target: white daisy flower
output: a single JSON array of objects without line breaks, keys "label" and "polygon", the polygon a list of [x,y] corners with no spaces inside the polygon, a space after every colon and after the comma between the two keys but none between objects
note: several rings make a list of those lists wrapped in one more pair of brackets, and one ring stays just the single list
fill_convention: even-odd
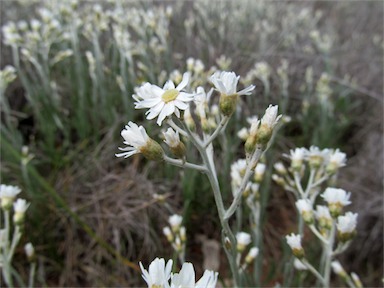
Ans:
[{"label": "white daisy flower", "polygon": [[238,76],[233,72],[220,71],[216,71],[209,79],[213,83],[215,87],[220,93],[228,96],[231,95],[237,94],[238,96],[243,95],[250,95],[251,93],[255,88],[255,86],[251,85],[244,89],[240,91],[237,91],[237,85],[240,78],[240,76]]},{"label": "white daisy flower", "polygon": [[168,260],[167,264],[165,266],[165,261],[162,257],[161,259],[157,258],[152,261],[152,262],[149,266],[148,272],[144,267],[140,261],[139,264],[143,274],[142,275],[143,279],[147,282],[148,288],[157,287],[161,287],[168,288],[170,287],[168,281],[170,279],[171,275],[172,264],[173,262],[172,260]]},{"label": "white daisy flower", "polygon": [[119,150],[127,152],[116,154],[115,153],[116,157],[122,157],[127,158],[135,154],[141,153],[147,158],[151,160],[157,160],[162,159],[164,153],[161,147],[157,142],[153,140],[148,136],[144,127],[142,126],[138,126],[137,124],[130,121],[121,132],[121,135],[124,139],[124,144],[128,145],[127,147],[121,148],[119,146]]},{"label": "white daisy flower", "polygon": [[147,83],[136,89],[136,93],[132,96],[136,102],[135,103],[135,109],[141,109],[150,108],[146,113],[148,121],[158,117],[157,123],[160,127],[165,118],[173,114],[180,118],[180,110],[185,110],[189,108],[189,103],[193,100],[196,95],[181,91],[188,85],[190,77],[189,73],[184,73],[182,80],[176,88],[174,83],[170,80],[166,82],[163,88]]}]

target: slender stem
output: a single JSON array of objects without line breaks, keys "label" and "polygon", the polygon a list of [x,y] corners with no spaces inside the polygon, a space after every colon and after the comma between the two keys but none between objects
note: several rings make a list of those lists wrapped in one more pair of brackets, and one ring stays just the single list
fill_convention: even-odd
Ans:
[{"label": "slender stem", "polygon": [[331,266],[334,239],[335,237],[335,225],[334,221],[333,221],[329,238],[329,242],[326,248],[326,257],[324,273],[324,286],[322,287],[329,287],[330,276]]},{"label": "slender stem", "polygon": [[301,260],[302,262],[315,277],[325,286],[323,287],[330,287],[325,285],[326,283],[326,281],[325,280],[316,269],[305,259]]},{"label": "slender stem", "polygon": [[182,135],[186,137],[188,136],[188,133],[175,124],[171,118],[170,120],[169,118],[168,123],[171,127],[177,131]]},{"label": "slender stem", "polygon": [[294,172],[294,179],[296,186],[297,190],[303,199],[305,199],[304,197],[305,193],[302,187],[301,182],[301,178],[298,172]]},{"label": "slender stem", "polygon": [[318,180],[314,183],[313,183],[311,188],[319,185],[325,181],[328,180],[329,176],[327,175],[325,176],[324,176]]},{"label": "slender stem", "polygon": [[314,178],[314,177],[316,173],[316,169],[312,168],[310,170],[310,174],[309,178],[304,195],[305,199],[307,199],[312,187],[313,187],[312,185]]},{"label": "slender stem", "polygon": [[175,166],[188,168],[197,170],[204,173],[207,173],[207,168],[204,166],[186,162],[180,159],[175,159],[164,155],[164,160],[170,164],[174,165]]},{"label": "slender stem", "polygon": [[30,266],[30,270],[28,284],[28,288],[30,288],[34,287],[34,282],[36,267],[36,263],[34,262],[32,262]]},{"label": "slender stem", "polygon": [[254,152],[251,159],[248,163],[247,168],[246,166],[246,171],[242,180],[242,182],[229,208],[226,210],[225,215],[225,219],[228,220],[233,214],[236,210],[240,202],[242,195],[243,192],[249,180],[249,179],[253,173],[257,163],[261,157],[263,151],[261,147],[257,147]]},{"label": "slender stem", "polygon": [[10,213],[9,209],[6,209],[4,212],[5,230],[5,242],[6,240],[5,246],[4,244],[6,250],[8,250],[9,246],[10,227]]},{"label": "slender stem", "polygon": [[326,245],[328,245],[328,242],[321,234],[316,228],[313,224],[311,225],[309,225],[309,227],[314,234]]},{"label": "slender stem", "polygon": [[10,264],[12,261],[13,255],[16,247],[20,239],[22,234],[21,234],[19,225],[16,225],[16,226],[15,230],[13,234],[11,246],[9,251],[8,252],[7,259],[6,261]]},{"label": "slender stem", "polygon": [[228,116],[224,116],[221,120],[221,121],[214,132],[211,135],[205,142],[204,144],[204,148],[208,147],[208,146],[224,129],[230,118]]}]

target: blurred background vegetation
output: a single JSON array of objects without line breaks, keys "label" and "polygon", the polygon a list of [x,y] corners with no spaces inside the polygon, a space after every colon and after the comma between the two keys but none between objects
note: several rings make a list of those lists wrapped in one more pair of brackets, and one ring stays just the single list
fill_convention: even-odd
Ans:
[{"label": "blurred background vegetation", "polygon": [[[358,235],[342,260],[348,270],[357,272],[366,286],[381,286],[383,262],[383,4],[379,1],[177,1],[117,1],[1,1],[1,183],[22,186],[25,198],[32,202],[28,215],[24,242],[33,241],[39,256],[38,285],[59,286],[128,286],[143,285],[140,275],[131,265],[143,261],[147,263],[156,256],[170,257],[171,250],[161,232],[171,211],[183,212],[188,233],[187,259],[199,267],[203,260],[198,234],[220,241],[220,231],[212,194],[205,178],[194,171],[184,171],[157,163],[148,162],[139,156],[126,160],[116,159],[114,155],[121,141],[120,130],[130,120],[144,122],[142,111],[134,111],[131,97],[135,87],[146,81],[160,85],[170,78],[176,81],[185,70],[192,71],[193,87],[206,84],[207,76],[217,69],[234,71],[239,74],[244,85],[257,84],[256,95],[244,97],[218,148],[224,197],[232,197],[227,181],[231,163],[243,155],[241,140],[234,136],[246,123],[246,117],[262,113],[269,104],[278,104],[281,112],[291,119],[280,130],[266,158],[269,176],[273,163],[294,147],[316,145],[322,148],[338,148],[347,153],[349,161],[339,176],[339,186],[352,192],[353,205],[350,209],[359,213]],[[284,191],[265,177],[262,187],[262,198],[266,206],[263,215],[266,263],[263,285],[270,286],[282,281],[282,259],[288,259],[282,248],[283,237],[295,224],[294,207]],[[24,273],[25,261],[21,255],[15,261],[17,270]],[[146,123],[147,132],[154,136],[161,132],[157,126]],[[165,194],[167,206],[154,198],[154,194]],[[219,277],[229,277],[226,267],[222,264]],[[317,258],[315,248],[312,257]]]}]

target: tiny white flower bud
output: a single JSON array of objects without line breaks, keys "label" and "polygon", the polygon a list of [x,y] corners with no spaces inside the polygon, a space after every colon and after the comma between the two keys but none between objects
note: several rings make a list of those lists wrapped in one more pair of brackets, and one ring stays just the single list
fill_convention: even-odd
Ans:
[{"label": "tiny white flower bud", "polygon": [[290,234],[292,235],[287,235],[286,237],[287,243],[290,247],[291,248],[294,255],[296,257],[300,259],[304,257],[304,252],[303,248],[301,244],[301,237],[300,235],[296,235],[293,233]]},{"label": "tiny white flower bud", "polygon": [[174,241],[174,237],[172,232],[170,228],[167,226],[163,228],[163,233],[166,237],[169,242],[172,243]]},{"label": "tiny white flower bud", "polygon": [[336,260],[337,261],[332,261],[331,265],[334,272],[336,274],[343,278],[345,278],[347,275],[344,269],[340,263],[340,262]]},{"label": "tiny white flower bud", "polygon": [[277,162],[274,164],[274,168],[278,174],[279,173],[281,175],[286,175],[287,173],[287,171],[283,163],[281,162]]},{"label": "tiny white flower bud", "polygon": [[24,247],[25,253],[29,261],[34,261],[35,257],[35,251],[33,246],[31,242],[27,243]]},{"label": "tiny white flower bud", "polygon": [[363,286],[361,281],[359,277],[356,273],[352,272],[351,275],[351,277],[357,288],[362,288]]},{"label": "tiny white flower bud", "polygon": [[257,163],[255,170],[254,180],[259,183],[263,180],[264,174],[266,169],[266,165],[263,163]]},{"label": "tiny white flower bud", "polygon": [[249,251],[246,257],[245,258],[245,262],[248,264],[250,264],[257,256],[259,252],[259,248],[255,247],[252,247]]},{"label": "tiny white flower bud", "polygon": [[345,190],[331,187],[328,187],[321,196],[328,204],[329,209],[331,214],[333,217],[337,217],[341,213],[344,206],[348,205],[352,202],[350,201],[349,200],[350,196],[350,192],[347,193]]},{"label": "tiny white flower bud", "polygon": [[13,220],[16,225],[19,225],[23,223],[24,222],[25,214],[25,213],[29,206],[30,205],[26,200],[18,198],[16,202],[13,203],[14,209],[14,211]]},{"label": "tiny white flower bud", "polygon": [[312,205],[309,200],[305,199],[299,199],[295,204],[299,212],[303,218],[303,219],[306,223],[311,224],[313,221],[313,212]]},{"label": "tiny white flower bud", "polygon": [[20,187],[14,186],[1,184],[0,187],[0,193],[1,207],[4,209],[8,210],[11,208],[15,198],[21,191]]},{"label": "tiny white flower bud", "polygon": [[354,236],[356,229],[358,213],[347,212],[344,216],[340,216],[337,218],[337,222],[338,236],[340,240],[344,242],[349,240]]},{"label": "tiny white flower bud", "polygon": [[181,224],[183,219],[182,216],[175,214],[169,217],[169,224],[171,225],[172,231],[176,233],[177,232],[179,231]]},{"label": "tiny white flower bud", "polygon": [[303,262],[296,258],[294,260],[294,265],[295,269],[300,270],[308,270],[307,266],[303,264]]},{"label": "tiny white flower bud", "polygon": [[248,246],[251,242],[251,235],[245,232],[239,232],[236,234],[237,246],[237,251],[240,252],[244,251],[247,245]]}]

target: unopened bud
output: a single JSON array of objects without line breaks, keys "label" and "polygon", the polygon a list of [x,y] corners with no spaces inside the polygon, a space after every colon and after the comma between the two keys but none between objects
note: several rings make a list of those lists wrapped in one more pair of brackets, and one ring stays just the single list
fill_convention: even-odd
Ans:
[{"label": "unopened bud", "polygon": [[236,109],[237,105],[238,98],[238,94],[234,93],[236,94],[229,95],[221,94],[219,104],[220,109],[221,113],[225,116],[231,116]]},{"label": "unopened bud", "polygon": [[143,155],[143,156],[149,160],[158,161],[163,160],[164,152],[162,148],[159,143],[158,143],[154,140],[150,138],[146,143],[146,145],[141,147],[140,150],[140,151]]}]

